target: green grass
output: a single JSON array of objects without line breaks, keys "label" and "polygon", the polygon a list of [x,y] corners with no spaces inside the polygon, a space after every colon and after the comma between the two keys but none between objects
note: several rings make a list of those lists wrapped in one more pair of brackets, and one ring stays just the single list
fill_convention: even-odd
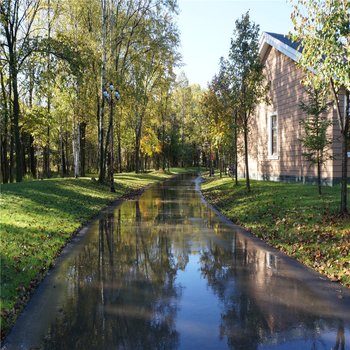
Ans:
[{"label": "green grass", "polygon": [[166,179],[173,175],[190,171],[188,169],[172,168],[170,174],[159,172],[150,172],[142,174],[126,173],[115,175],[115,181],[116,193],[110,193],[108,184],[101,184],[94,182],[89,178],[62,178],[32,181],[2,185],[0,203],[0,222],[1,234],[0,238],[1,264],[1,339],[5,335],[20,311],[29,299],[31,293],[52,265],[62,249],[75,232],[112,201],[129,193],[135,191],[152,183]]},{"label": "green grass", "polygon": [[202,186],[203,195],[226,216],[234,222],[246,228],[269,244],[283,251],[308,266],[326,275],[334,281],[338,281],[350,288],[350,218],[337,215],[340,197],[340,187],[323,187],[323,196],[318,196],[317,187],[309,185],[280,183],[264,181],[252,181],[250,194],[246,191],[244,180],[237,187],[231,178],[216,178],[209,178]]}]

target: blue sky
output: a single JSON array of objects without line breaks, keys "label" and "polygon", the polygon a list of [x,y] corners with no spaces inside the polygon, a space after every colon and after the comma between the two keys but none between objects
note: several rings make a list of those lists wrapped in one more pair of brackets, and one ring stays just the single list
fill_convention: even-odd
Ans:
[{"label": "blue sky", "polygon": [[290,19],[291,9],[291,4],[286,0],[178,0],[180,11],[178,18],[178,25],[181,35],[181,44],[180,51],[182,55],[185,66],[181,68],[185,73],[191,85],[195,83],[199,84],[204,88],[218,70],[218,64],[221,56],[227,57],[236,19],[240,18],[242,14],[249,10],[251,18],[254,22],[260,25],[260,31],[266,31],[287,34],[292,28],[292,24]]}]

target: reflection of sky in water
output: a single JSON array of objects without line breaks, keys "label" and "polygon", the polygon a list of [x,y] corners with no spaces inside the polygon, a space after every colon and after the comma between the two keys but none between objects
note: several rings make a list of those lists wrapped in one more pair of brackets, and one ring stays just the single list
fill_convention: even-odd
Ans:
[{"label": "reflection of sky in water", "polygon": [[216,349],[227,349],[226,341],[220,338],[218,324],[220,324],[220,306],[216,297],[207,286],[207,282],[200,274],[200,255],[191,255],[185,271],[179,273],[176,280],[183,288],[182,297],[178,304],[178,309],[176,321],[177,329],[180,334],[180,344],[179,349],[205,349],[209,348]]},{"label": "reflection of sky in water", "polygon": [[[313,275],[300,274],[300,266],[292,267],[276,252],[234,231],[202,203],[191,179],[185,177],[169,184],[156,186],[144,193],[139,201],[128,201],[106,212],[103,217],[92,224],[90,229],[58,265],[40,288],[8,339],[6,349],[15,349],[37,347],[47,349],[186,349],[303,350],[335,349],[338,335],[338,350],[349,349],[349,329],[350,315],[349,304],[344,301],[350,297],[349,291],[344,291],[344,299],[340,300],[332,293],[332,300],[324,299],[321,292],[331,286]],[[347,343],[341,348],[342,328]]]}]

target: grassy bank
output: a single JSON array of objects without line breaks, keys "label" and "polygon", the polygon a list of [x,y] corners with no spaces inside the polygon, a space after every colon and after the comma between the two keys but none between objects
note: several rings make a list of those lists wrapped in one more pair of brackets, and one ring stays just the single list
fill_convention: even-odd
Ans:
[{"label": "grassy bank", "polygon": [[161,172],[152,172],[144,174],[127,173],[123,174],[116,174],[116,193],[110,193],[108,185],[103,185],[93,181],[89,178],[78,178],[51,179],[40,181],[31,181],[2,185],[1,189],[0,224],[1,233],[0,238],[1,260],[1,328],[2,338],[13,323],[19,312],[27,302],[31,293],[50,267],[61,250],[77,230],[111,202],[131,192],[136,191],[152,183],[166,179],[173,175],[187,171],[183,169],[171,169],[171,174],[165,174]]},{"label": "grassy bank", "polygon": [[202,186],[203,195],[226,216],[234,222],[246,228],[271,245],[283,251],[308,266],[328,276],[331,280],[340,282],[350,288],[350,218],[342,218],[336,214],[339,204],[339,187],[324,187],[324,194],[320,197],[317,193],[317,188],[310,185],[278,183],[272,182],[252,181],[252,190],[249,194],[245,189],[245,183],[241,182],[240,186],[235,186],[231,178],[209,178]]}]

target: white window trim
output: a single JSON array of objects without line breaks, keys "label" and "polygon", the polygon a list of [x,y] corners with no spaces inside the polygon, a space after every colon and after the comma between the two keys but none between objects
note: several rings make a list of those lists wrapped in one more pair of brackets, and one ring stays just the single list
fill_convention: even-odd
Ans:
[{"label": "white window trim", "polygon": [[[268,159],[271,160],[278,160],[279,158],[279,120],[277,112],[274,112],[269,115],[268,124]],[[277,126],[277,152],[276,154],[272,154],[272,116],[276,116]]]}]

